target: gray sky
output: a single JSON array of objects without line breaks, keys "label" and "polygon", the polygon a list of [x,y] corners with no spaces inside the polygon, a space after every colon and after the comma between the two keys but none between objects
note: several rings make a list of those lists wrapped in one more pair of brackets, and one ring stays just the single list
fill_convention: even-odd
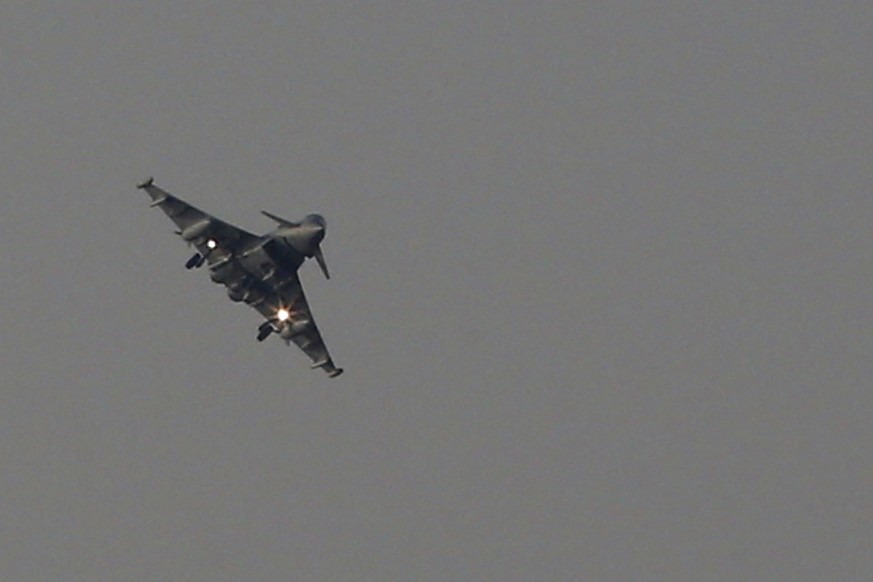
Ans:
[{"label": "gray sky", "polygon": [[[17,2],[0,9],[0,327],[0,577],[4,580],[868,580],[873,566],[873,358],[871,336],[873,129],[873,10],[868,2],[612,2],[580,8],[581,2],[333,2],[290,8],[286,2]],[[260,208],[293,219],[317,210],[327,216],[330,282],[308,263],[301,274],[319,325],[344,376],[335,380],[308,369],[306,356],[276,340],[256,343],[257,312],[231,303],[204,273],[182,268],[189,252],[135,184],[152,174],[167,191],[255,233],[272,228]]]}]

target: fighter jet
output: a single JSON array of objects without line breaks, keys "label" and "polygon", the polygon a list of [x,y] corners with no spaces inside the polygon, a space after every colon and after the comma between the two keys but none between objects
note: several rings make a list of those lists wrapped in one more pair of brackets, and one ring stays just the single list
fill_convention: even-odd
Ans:
[{"label": "fighter jet", "polygon": [[325,235],[326,221],[320,214],[311,214],[298,222],[288,221],[265,211],[261,212],[279,225],[274,231],[258,236],[232,225],[198,209],[156,186],[151,178],[137,186],[152,198],[151,206],[161,208],[178,227],[177,234],[197,251],[184,265],[188,270],[207,265],[213,282],[224,285],[231,301],[249,304],[266,319],[257,329],[256,340],[263,341],[274,332],[288,344],[294,342],[313,361],[312,369],[321,368],[331,377],[339,376],[344,370],[335,366],[311,314],[297,272],[306,258],[314,258],[328,280],[329,274],[320,245]]}]

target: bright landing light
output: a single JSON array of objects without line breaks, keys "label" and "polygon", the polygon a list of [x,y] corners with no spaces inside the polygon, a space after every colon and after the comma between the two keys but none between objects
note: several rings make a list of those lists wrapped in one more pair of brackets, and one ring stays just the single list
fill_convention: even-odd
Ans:
[{"label": "bright landing light", "polygon": [[279,309],[276,315],[278,320],[283,322],[287,320],[290,316],[289,312],[285,309]]},{"label": "bright landing light", "polygon": [[215,240],[214,239],[210,239],[206,241],[206,246],[210,249],[212,249],[216,248],[217,244]]}]

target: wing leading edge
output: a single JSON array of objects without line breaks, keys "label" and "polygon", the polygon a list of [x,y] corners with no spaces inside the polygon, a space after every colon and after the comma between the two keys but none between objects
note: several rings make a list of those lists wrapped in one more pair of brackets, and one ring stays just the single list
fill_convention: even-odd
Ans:
[{"label": "wing leading edge", "polygon": [[277,240],[268,236],[258,236],[223,221],[187,203],[158,187],[149,179],[137,187],[146,191],[152,199],[152,207],[159,206],[178,227],[177,233],[199,252],[186,263],[187,268],[208,264],[211,279],[226,286],[229,297],[236,302],[243,301],[257,310],[266,320],[259,330],[259,341],[275,331],[287,344],[294,343],[313,361],[312,368],[322,368],[331,378],[340,375],[344,370],[335,366],[313,318],[294,265],[283,259],[283,252]]}]

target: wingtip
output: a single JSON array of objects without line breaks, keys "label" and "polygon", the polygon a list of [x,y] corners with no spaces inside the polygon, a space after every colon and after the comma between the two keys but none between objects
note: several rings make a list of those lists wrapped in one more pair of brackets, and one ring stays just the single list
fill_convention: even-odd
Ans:
[{"label": "wingtip", "polygon": [[148,188],[148,187],[152,186],[154,182],[154,178],[153,177],[149,177],[148,179],[141,183],[137,185],[137,188],[142,189]]},{"label": "wingtip", "polygon": [[310,368],[314,369],[323,368],[330,378],[336,377],[342,374],[344,370],[342,368],[338,368],[334,366],[332,360],[328,357],[312,364]]}]

